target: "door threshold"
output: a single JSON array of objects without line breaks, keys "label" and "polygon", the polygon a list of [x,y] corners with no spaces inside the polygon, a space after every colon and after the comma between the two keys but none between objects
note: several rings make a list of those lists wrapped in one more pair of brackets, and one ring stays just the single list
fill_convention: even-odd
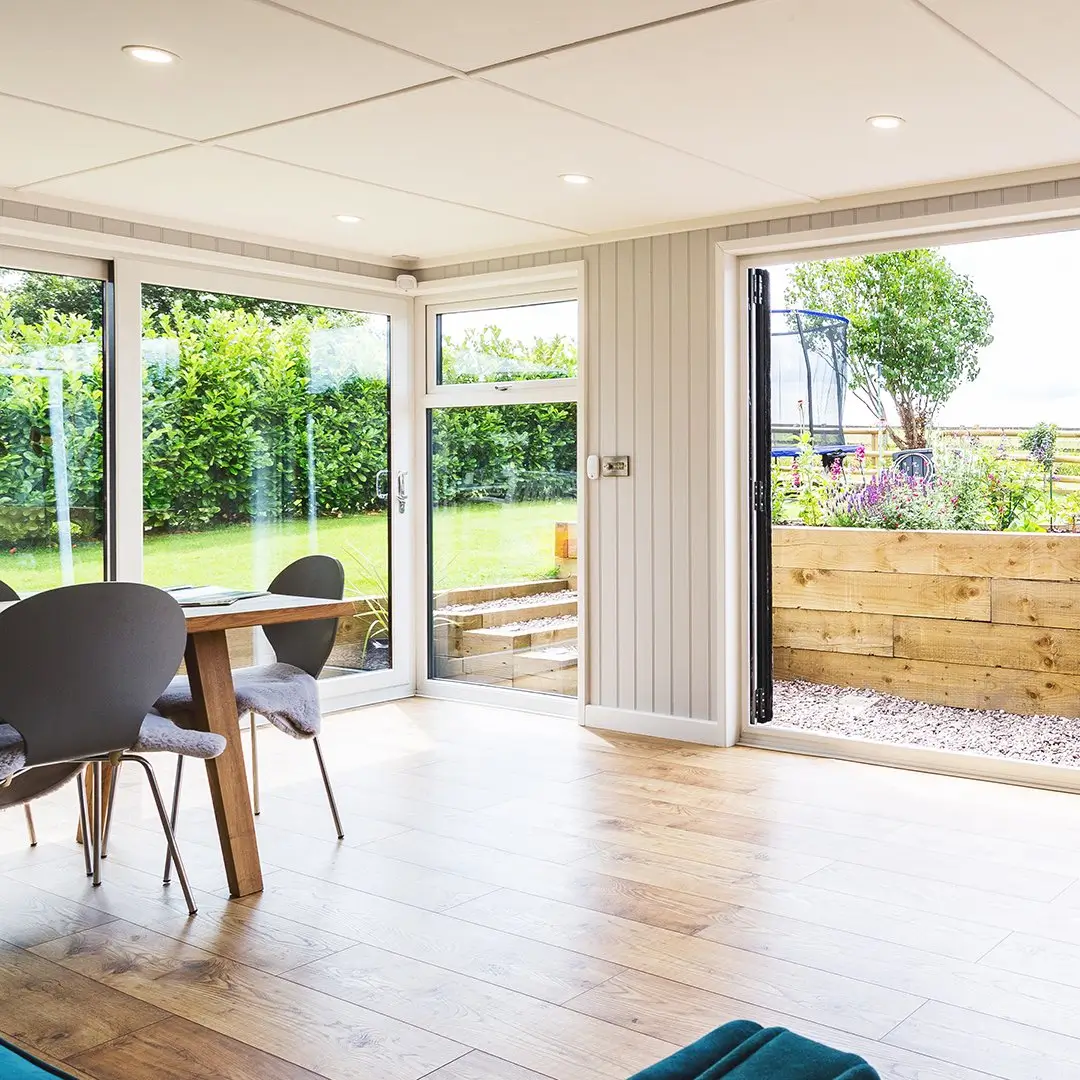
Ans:
[{"label": "door threshold", "polygon": [[778,727],[769,724],[753,726],[740,732],[739,745],[803,755],[833,758],[889,767],[1078,794],[1080,790],[1080,769],[1063,766],[873,741]]}]

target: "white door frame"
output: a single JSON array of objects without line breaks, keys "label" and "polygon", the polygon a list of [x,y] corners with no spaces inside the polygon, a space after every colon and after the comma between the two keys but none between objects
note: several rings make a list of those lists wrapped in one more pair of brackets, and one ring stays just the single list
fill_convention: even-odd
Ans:
[{"label": "white door frame", "polygon": [[411,306],[407,297],[296,278],[262,275],[149,260],[119,258],[114,262],[116,289],[116,485],[114,515],[116,526],[117,576],[122,579],[142,580],[142,413],[141,290],[142,282],[366,312],[390,317],[390,523],[392,667],[384,671],[360,672],[320,681],[320,697],[326,711],[339,710],[413,694],[415,688],[412,574],[415,509],[410,498],[399,515],[394,497],[397,472],[410,473],[413,441],[412,425]]},{"label": "white door frame", "polygon": [[717,442],[721,552],[721,581],[725,582],[724,597],[716,602],[719,646],[715,659],[724,697],[725,746],[746,745],[805,755],[831,757],[900,768],[1080,793],[1080,770],[1069,768],[785,729],[750,724],[749,459],[749,391],[750,383],[746,277],[748,269],[916,247],[937,247],[1046,233],[1080,230],[1080,216],[1074,212],[1051,219],[1041,216],[1001,223],[988,213],[985,223],[925,222],[925,227],[888,230],[879,224],[868,239],[865,227],[841,228],[828,238],[765,237],[717,244],[715,253],[717,276],[717,334],[724,430]]},{"label": "white door frame", "polygon": [[[574,262],[420,284],[413,309],[414,339],[413,376],[416,389],[413,425],[416,517],[416,539],[414,556],[416,651],[416,693],[421,696],[468,702],[529,712],[572,717],[583,723],[588,679],[587,627],[588,611],[586,521],[590,488],[585,479],[586,444],[586,330],[585,263]],[[427,419],[428,409],[490,404],[504,405],[557,401],[577,403],[578,665],[578,690],[576,698],[489,686],[430,677],[429,584],[430,531],[428,525],[429,475]],[[575,298],[578,303],[578,378],[501,384],[437,385],[435,381],[435,316],[441,312],[550,302]]]}]

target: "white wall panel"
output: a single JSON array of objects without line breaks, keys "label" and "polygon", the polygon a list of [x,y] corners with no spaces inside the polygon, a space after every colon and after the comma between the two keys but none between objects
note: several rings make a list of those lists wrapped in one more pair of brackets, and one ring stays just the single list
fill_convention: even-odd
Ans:
[{"label": "white wall panel", "polygon": [[586,543],[589,625],[585,631],[589,661],[587,701],[612,723],[629,713],[711,720],[711,618],[716,586],[712,569],[712,477],[714,326],[713,236],[697,231],[495,260],[479,267],[475,264],[447,267],[447,276],[580,260],[586,262],[586,453],[631,455],[630,477],[591,481]]}]

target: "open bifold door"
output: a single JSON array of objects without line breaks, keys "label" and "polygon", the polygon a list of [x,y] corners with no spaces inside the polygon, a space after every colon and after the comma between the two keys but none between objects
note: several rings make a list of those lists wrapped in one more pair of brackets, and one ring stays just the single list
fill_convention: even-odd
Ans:
[{"label": "open bifold door", "polygon": [[771,322],[768,271],[752,268],[748,273],[750,404],[750,606],[751,724],[761,724],[773,719],[773,661],[771,515]]}]

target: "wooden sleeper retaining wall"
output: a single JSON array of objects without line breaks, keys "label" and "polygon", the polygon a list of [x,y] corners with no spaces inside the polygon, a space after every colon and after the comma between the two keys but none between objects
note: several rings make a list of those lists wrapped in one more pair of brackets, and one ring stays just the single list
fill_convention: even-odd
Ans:
[{"label": "wooden sleeper retaining wall", "polygon": [[1080,716],[1080,535],[959,532],[901,532],[790,526],[773,529],[774,605],[774,676],[876,690],[930,703],[1038,715]]}]

